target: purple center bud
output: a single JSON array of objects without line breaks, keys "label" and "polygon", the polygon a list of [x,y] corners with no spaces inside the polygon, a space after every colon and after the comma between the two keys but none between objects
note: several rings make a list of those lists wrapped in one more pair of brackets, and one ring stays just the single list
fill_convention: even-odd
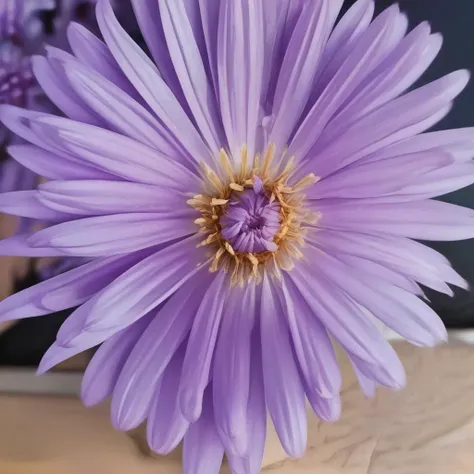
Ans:
[{"label": "purple center bud", "polygon": [[260,178],[256,177],[253,188],[247,188],[243,191],[233,193],[223,215],[220,219],[222,237],[227,240],[236,252],[243,253],[259,253],[278,250],[274,239],[280,228],[280,204],[276,201],[271,202],[265,192]]}]

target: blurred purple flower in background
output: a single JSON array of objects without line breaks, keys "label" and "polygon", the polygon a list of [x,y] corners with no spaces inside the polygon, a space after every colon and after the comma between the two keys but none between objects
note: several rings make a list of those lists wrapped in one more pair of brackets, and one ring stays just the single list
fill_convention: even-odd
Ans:
[{"label": "blurred purple flower in background", "polygon": [[39,16],[39,12],[55,8],[55,0],[0,0],[0,41],[11,41],[17,44],[24,45],[27,41],[35,40],[43,34],[42,27],[42,23]]},{"label": "blurred purple flower in background", "polygon": [[5,126],[30,144],[10,146],[10,154],[20,163],[48,180],[35,190],[2,194],[0,211],[50,222],[49,227],[34,233],[22,233],[0,243],[2,255],[85,257],[91,261],[14,295],[0,303],[0,321],[33,317],[80,306],[65,322],[40,366],[41,373],[67,358],[103,342],[83,377],[83,401],[90,406],[112,395],[112,422],[117,429],[129,430],[148,420],[148,443],[156,453],[167,454],[184,439],[184,473],[217,473],[225,452],[234,473],[258,473],[266,435],[267,409],[286,452],[295,458],[305,452],[307,427],[305,397],[320,418],[330,421],[339,417],[341,379],[330,336],[347,351],[365,393],[372,396],[378,384],[398,389],[406,383],[399,358],[378,329],[378,320],[418,346],[431,346],[446,340],[446,331],[436,314],[423,302],[421,285],[452,295],[450,285],[467,286],[442,255],[414,240],[453,240],[474,238],[474,211],[430,199],[473,183],[474,131],[469,129],[424,133],[447,114],[470,76],[461,70],[405,94],[438,55],[442,40],[424,22],[407,34],[407,19],[395,5],[373,19],[374,2],[360,0],[336,23],[343,0],[133,0],[134,9],[153,61],[141,50],[119,24],[108,0],[99,0],[96,14],[104,43],[79,24],[69,26],[68,36],[73,54],[49,47],[46,57],[33,57],[33,72],[44,91],[67,118],[3,105],[0,116]]}]

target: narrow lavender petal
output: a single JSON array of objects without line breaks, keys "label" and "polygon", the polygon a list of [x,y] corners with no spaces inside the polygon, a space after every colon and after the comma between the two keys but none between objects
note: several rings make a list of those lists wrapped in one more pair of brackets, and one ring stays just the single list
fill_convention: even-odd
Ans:
[{"label": "narrow lavender petal", "polygon": [[[223,0],[220,11],[217,52],[218,58],[217,64],[218,68],[219,97],[222,119],[230,148],[235,161],[239,163],[241,146],[247,144],[250,157],[256,152],[256,135],[259,116],[259,101],[261,93],[264,57],[263,40],[264,25],[262,1],[250,2],[243,0]],[[242,113],[235,113],[239,108]]]},{"label": "narrow lavender petal", "polygon": [[439,149],[451,154],[456,161],[463,162],[468,161],[474,157],[474,128],[460,128],[462,129],[444,130],[420,134],[398,142],[383,148],[376,152],[366,157],[365,160],[372,161],[413,153],[417,153],[423,151]]},{"label": "narrow lavender petal", "polygon": [[197,176],[183,166],[150,147],[133,139],[109,130],[70,120],[64,118],[45,115],[31,122],[38,134],[42,134],[44,140],[49,135],[57,147],[65,153],[72,154],[99,168],[122,178],[184,191],[194,188],[199,181]]},{"label": "narrow lavender petal", "polygon": [[220,470],[224,453],[224,448],[219,438],[215,425],[211,394],[213,389],[209,388],[203,402],[203,411],[201,416],[196,422],[191,424],[184,438],[183,451],[183,474],[217,474]]},{"label": "narrow lavender petal", "polygon": [[168,50],[182,89],[190,109],[194,117],[198,129],[211,150],[219,150],[222,145],[222,134],[218,111],[211,85],[208,80],[205,67],[185,6],[184,0],[162,0],[159,4],[162,24]]},{"label": "narrow lavender petal", "polygon": [[455,191],[461,189],[474,183],[474,165],[471,163],[457,163],[441,169],[432,171],[417,180],[417,182],[409,185],[401,189],[396,193],[384,197],[382,202],[399,202],[426,199],[444,195]]},{"label": "narrow lavender petal", "polygon": [[313,83],[313,77],[319,64],[324,47],[324,36],[329,18],[328,2],[323,1],[316,4],[312,2],[306,3],[302,13],[299,18],[292,36],[287,48],[276,87],[274,105],[275,120],[271,131],[269,140],[281,149],[287,144],[295,126],[303,111],[311,93],[311,87]]},{"label": "narrow lavender petal", "polygon": [[377,64],[390,39],[393,28],[396,22],[399,9],[395,5],[388,9],[375,20],[357,42],[353,50],[340,67],[305,118],[295,135],[290,146],[289,155],[298,154],[298,156],[305,157],[320,135],[324,128],[340,107],[366,76]]},{"label": "narrow lavender petal", "polygon": [[[267,423],[267,415],[264,392],[262,367],[261,338],[259,327],[255,326],[252,336],[250,378],[249,396],[246,416],[248,444],[250,448],[246,454],[240,457],[227,451],[226,455],[230,466],[234,474],[255,474],[260,472],[265,448]],[[214,407],[218,401],[214,398]]]},{"label": "narrow lavender petal", "polygon": [[[213,392],[215,419],[216,426],[227,452],[233,452],[241,456],[245,454],[248,442],[247,437],[247,408],[249,397],[249,391],[251,362],[250,358],[251,350],[251,334],[255,321],[257,309],[255,295],[255,287],[251,285],[243,290],[239,287],[232,288],[226,304],[225,315],[223,316],[214,358],[213,371]],[[229,392],[230,385],[236,388]]]},{"label": "narrow lavender petal", "polygon": [[166,455],[173,451],[182,440],[189,427],[189,423],[182,414],[179,407],[178,396],[178,390],[184,356],[185,353],[184,348],[178,350],[174,355],[164,373],[160,389],[151,406],[147,422],[147,440],[150,447],[154,452],[162,455]]},{"label": "narrow lavender petal", "polygon": [[392,269],[429,287],[438,290],[439,282],[447,282],[463,288],[467,288],[467,282],[454,271],[446,258],[432,249],[423,245],[405,238],[386,235],[370,235],[352,232],[322,230],[317,233],[317,237],[309,236],[309,241],[318,245],[322,245],[327,249],[332,249],[339,255],[349,254],[373,261]]},{"label": "narrow lavender petal", "polygon": [[155,397],[159,397],[163,377],[148,377],[146,386],[141,385],[139,390],[134,390],[133,403],[129,403],[126,399],[124,400],[122,387],[119,384],[121,378],[120,374],[113,391],[111,409],[111,420],[112,424],[116,430],[127,431],[134,429],[141,425],[148,417]]},{"label": "narrow lavender petal", "polygon": [[413,183],[414,184],[426,174],[452,163],[452,158],[447,154],[441,151],[431,151],[395,157],[364,164],[356,165],[346,168],[322,180],[307,193],[309,198],[354,198],[373,197],[396,192]]},{"label": "narrow lavender petal", "polygon": [[328,143],[344,130],[348,124],[361,118],[375,109],[395,98],[408,89],[426,70],[433,61],[441,49],[442,39],[439,34],[429,35],[430,29],[428,23],[422,23],[409,34],[395,49],[358,87],[341,110],[324,131],[320,140],[321,145]]},{"label": "narrow lavender petal", "polygon": [[165,126],[182,145],[188,154],[191,160],[204,159],[209,158],[209,151],[192,123],[189,119],[173,93],[164,82],[155,66],[146,55],[126,33],[116,19],[111,6],[108,0],[100,0],[97,7],[97,20],[106,43],[118,64],[140,94]]},{"label": "narrow lavender petal", "polygon": [[[391,359],[386,361],[385,364],[377,366],[369,364],[359,359],[354,355],[350,356],[352,360],[357,362],[357,366],[360,373],[370,380],[375,382],[380,385],[388,387],[394,390],[399,390],[405,387],[406,383],[406,378],[403,366],[395,351],[393,351]],[[394,374],[398,374],[395,378]]]},{"label": "narrow lavender petal", "polygon": [[11,145],[8,149],[8,153],[18,162],[34,172],[38,175],[52,180],[61,179],[112,179],[113,176],[86,163],[82,162],[68,160],[63,157],[42,149],[34,145]]},{"label": "narrow lavender petal", "polygon": [[447,339],[446,330],[442,322],[435,312],[430,308],[418,297],[368,274],[363,272],[361,268],[354,269],[327,255],[321,256],[320,252],[313,252],[313,258],[318,254],[320,263],[320,271],[355,301],[370,312],[378,319],[408,340],[419,345],[432,346]]},{"label": "narrow lavender petal", "polygon": [[184,96],[182,91],[167,48],[163,46],[167,43],[166,42],[160,15],[159,3],[154,0],[131,0],[135,15],[147,45],[151,52],[158,71],[168,86],[184,107],[185,101]]},{"label": "narrow lavender petal", "polygon": [[[419,287],[414,280],[407,277],[401,272],[397,271],[399,267],[392,268],[381,263],[374,261],[374,259],[367,259],[352,255],[349,252],[345,253],[337,254],[337,258],[344,263],[355,269],[360,269],[384,281],[411,293],[418,295],[420,295]],[[453,293],[448,285],[441,281],[437,281],[433,285],[428,287],[435,289],[448,295],[453,297]],[[425,285],[425,280],[421,282]]]},{"label": "narrow lavender petal", "polygon": [[362,390],[365,396],[369,398],[373,398],[376,394],[377,387],[377,383],[365,376],[358,368],[359,364],[359,360],[354,360],[349,356],[352,365],[356,375],[357,379]]},{"label": "narrow lavender petal", "polygon": [[208,73],[209,78],[212,82],[215,96],[218,100],[218,82],[217,59],[218,37],[220,2],[216,2],[215,0],[198,0],[199,6],[199,14],[202,26],[202,32],[204,39],[208,66],[209,70]]},{"label": "narrow lavender petal", "polygon": [[[150,311],[164,301],[186,282],[200,271],[200,266],[206,263],[205,256],[203,259],[202,249],[195,248],[197,240],[195,237],[190,237],[169,246],[152,254],[124,273],[111,284],[94,300],[92,310],[87,319],[87,327],[92,331],[113,326],[124,327],[128,325]],[[186,259],[182,258],[184,252]]]},{"label": "narrow lavender petal", "polygon": [[101,345],[89,363],[83,378],[81,388],[81,399],[85,406],[89,407],[100,403],[112,394],[121,371],[135,345],[150,323],[152,315],[141,319],[113,336]]},{"label": "narrow lavender petal", "polygon": [[[319,149],[317,143],[307,156],[314,157],[311,161],[311,168],[320,176],[325,176],[363,157],[395,142],[422,132],[433,124],[431,118],[439,113],[445,116],[445,109],[450,103],[465,87],[469,79],[469,74],[465,71],[457,71],[427,85],[406,94],[377,109],[346,129],[339,137],[323,150]],[[303,166],[301,173],[306,171]]]},{"label": "narrow lavender petal", "polygon": [[40,316],[80,305],[104,288],[118,276],[138,262],[144,255],[142,251],[131,255],[104,258],[95,260],[14,294],[0,302],[0,317],[2,321]]},{"label": "narrow lavender petal", "polygon": [[116,214],[83,218],[64,222],[39,231],[32,235],[28,241],[32,247],[48,247],[59,248],[66,255],[94,257],[108,256],[132,252],[194,234],[196,230],[192,220],[192,208],[188,211],[177,215],[170,213],[140,213]]},{"label": "narrow lavender petal", "polygon": [[29,245],[28,241],[32,234],[27,232],[22,232],[11,237],[0,240],[0,255],[5,256],[39,257],[49,257],[64,256],[64,253],[60,249],[46,248],[34,248]]},{"label": "narrow lavender petal", "polygon": [[307,423],[304,391],[296,364],[293,356],[288,326],[285,323],[285,314],[279,303],[275,293],[281,290],[277,287],[273,288],[274,283],[269,281],[269,277],[265,273],[262,285],[261,300],[261,335],[263,374],[266,404],[281,443],[285,451],[292,457],[301,457],[306,448],[307,438]]},{"label": "narrow lavender petal", "polygon": [[342,205],[331,205],[325,206],[322,200],[317,204],[322,213],[322,219],[318,225],[327,228],[351,230],[364,232],[388,234],[422,240],[443,240],[450,241],[474,238],[474,214],[472,210],[451,204],[432,200],[399,203],[373,204],[367,202],[363,204],[353,203]]},{"label": "narrow lavender petal", "polygon": [[387,349],[387,342],[357,304],[334,284],[319,273],[312,271],[309,265],[302,264],[295,267],[288,275],[301,295],[307,302],[313,313],[335,339],[347,350],[369,363],[378,364]]},{"label": "narrow lavender petal", "polygon": [[338,421],[341,415],[342,408],[340,395],[336,394],[331,398],[325,398],[321,397],[315,398],[312,404],[312,408],[315,414],[322,420],[326,422],[330,423]]},{"label": "narrow lavender petal", "polygon": [[263,2],[263,11],[266,25],[264,29],[265,37],[265,53],[263,73],[262,92],[262,105],[267,116],[271,114],[273,105],[275,90],[285,53],[297,22],[303,7],[303,2],[299,1],[285,0],[277,0],[277,2]]},{"label": "narrow lavender petal", "polygon": [[87,216],[122,213],[149,212],[162,213],[166,215],[169,211],[170,207],[174,209],[174,214],[178,215],[187,210],[185,206],[186,196],[176,192],[141,183],[119,181],[89,180],[64,180],[60,181],[51,181],[38,185],[38,200],[52,209],[77,215]]},{"label": "narrow lavender petal", "polygon": [[190,422],[195,422],[201,415],[204,392],[207,386],[211,372],[211,366],[226,299],[226,290],[224,285],[228,285],[227,277],[224,272],[219,272],[205,293],[194,319],[186,350],[179,390],[180,407],[183,414]]},{"label": "narrow lavender petal", "polygon": [[77,59],[83,64],[88,66],[109,81],[118,86],[130,96],[136,100],[140,100],[140,96],[123,73],[105,44],[81,24],[73,22],[68,28],[67,33],[68,39],[72,50]]},{"label": "narrow lavender petal", "polygon": [[301,297],[291,280],[286,278],[282,286],[282,291],[278,293],[282,307],[285,311],[299,367],[305,381],[307,398],[313,406],[321,398],[333,398],[341,390],[341,376],[333,347],[326,330],[317,318],[313,317],[311,310]]},{"label": "narrow lavender petal", "polygon": [[183,160],[178,146],[173,143],[173,138],[169,133],[149,111],[120,88],[92,71],[70,62],[64,66],[66,75],[72,87],[79,97],[109,125],[111,129],[137,140],[156,149],[161,153],[187,165],[188,160]]},{"label": "narrow lavender petal", "polygon": [[25,190],[27,191],[17,191],[5,193],[0,193],[0,212],[12,215],[54,222],[67,220],[74,217],[72,215],[56,210],[50,208],[46,206],[39,201],[37,191]]},{"label": "narrow lavender petal", "polygon": [[320,68],[320,76],[315,80],[315,84],[308,105],[310,110],[320,95],[342,64],[352,51],[353,47],[369,25],[372,19],[375,7],[373,0],[357,0],[351,8],[347,11],[336,25],[330,36],[322,56]]},{"label": "narrow lavender petal", "polygon": [[48,59],[41,56],[35,56],[32,58],[33,70],[36,78],[44,91],[52,102],[67,116],[72,119],[94,125],[100,125],[103,123],[100,119],[78,96],[70,86],[65,74],[61,62],[53,58]]},{"label": "narrow lavender petal", "polygon": [[[129,407],[133,406],[135,394],[140,391],[146,392],[156,381],[162,377],[171,359],[191,329],[194,317],[201,301],[200,293],[210,283],[208,275],[201,274],[182,286],[163,306],[149,327],[144,333],[129,356],[116,385],[112,409],[117,420],[123,416],[119,413],[126,413]],[[176,404],[178,400],[176,395]]]},{"label": "narrow lavender petal", "polygon": [[[111,284],[77,309],[63,324],[58,333],[56,342],[42,359],[39,369],[39,373],[43,373],[55,365],[74,355],[99,344],[139,319],[158,306],[197,273],[196,264],[189,255],[190,261],[173,269],[174,253],[177,249],[175,244],[162,251],[152,255],[153,259],[146,258],[124,273]],[[153,272],[155,279],[150,279],[149,275],[139,282],[144,270]],[[153,264],[157,254],[160,254],[160,261],[164,268]],[[160,282],[160,274],[157,275],[157,267],[161,271],[161,275],[165,280]],[[120,295],[117,302],[114,291],[119,291]],[[169,265],[173,270],[165,271]],[[127,298],[127,292],[131,292],[131,296]],[[120,287],[125,283],[125,288]]]}]

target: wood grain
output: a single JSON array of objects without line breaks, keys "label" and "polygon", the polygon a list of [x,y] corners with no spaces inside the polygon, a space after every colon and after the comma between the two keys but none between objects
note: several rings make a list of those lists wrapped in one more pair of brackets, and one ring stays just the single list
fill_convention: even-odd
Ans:
[{"label": "wood grain", "polygon": [[[356,384],[354,376],[345,360],[341,361],[345,382],[343,392],[343,417],[335,424],[320,423],[314,416],[310,416],[310,428],[307,454],[300,460],[286,460],[268,467],[263,471],[275,474],[444,474],[469,474],[474,472],[474,372],[474,347],[457,344],[432,349],[419,349],[397,342],[396,347],[407,369],[409,386],[399,394],[381,390],[373,401],[365,399]],[[177,457],[154,459],[141,453],[127,435],[115,431],[110,427],[108,407],[104,405],[86,410],[76,399],[1,396],[0,401],[0,474],[82,474],[86,472],[112,474],[178,474],[182,471]]]}]

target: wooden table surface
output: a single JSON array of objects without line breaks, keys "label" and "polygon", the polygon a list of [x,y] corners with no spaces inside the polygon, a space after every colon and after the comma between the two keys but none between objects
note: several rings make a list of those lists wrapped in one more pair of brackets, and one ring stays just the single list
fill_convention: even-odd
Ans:
[{"label": "wooden table surface", "polygon": [[[307,454],[300,460],[286,460],[266,468],[265,472],[281,474],[471,474],[474,470],[474,347],[457,344],[430,349],[421,349],[397,342],[397,349],[405,364],[408,374],[408,387],[400,393],[380,392],[373,401],[364,399],[346,362],[342,361],[345,383],[343,397],[343,415],[340,421],[334,424],[321,423],[312,415]],[[143,456],[127,435],[113,431],[108,419],[108,407],[104,405],[90,409],[83,408],[78,400],[70,398],[23,397],[0,395],[0,474],[177,474],[181,472],[179,463],[173,458],[158,460]]]}]

